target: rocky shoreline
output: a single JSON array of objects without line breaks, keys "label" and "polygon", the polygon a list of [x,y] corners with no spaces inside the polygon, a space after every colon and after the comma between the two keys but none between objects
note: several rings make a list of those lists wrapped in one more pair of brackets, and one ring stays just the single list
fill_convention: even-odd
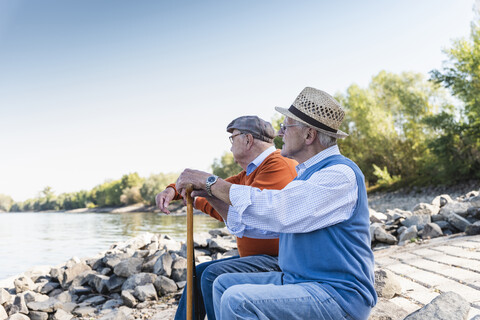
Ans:
[{"label": "rocky shoreline", "polygon": [[[94,257],[80,259],[74,257],[61,266],[35,268],[12,280],[8,285],[0,282],[0,320],[37,319],[43,320],[140,319],[173,319],[178,299],[185,285],[186,275],[186,247],[184,243],[175,241],[167,235],[151,234],[147,233],[112,246],[109,250]],[[433,238],[455,234],[480,234],[480,195],[477,184],[456,188],[456,193],[442,193],[449,190],[412,190],[394,193],[377,193],[369,196],[372,245],[375,252],[391,246],[427,242]],[[223,228],[195,234],[195,254],[197,263],[223,258],[237,254],[235,238]],[[386,302],[401,291],[395,280],[395,276],[381,269],[376,269],[376,289],[381,301]],[[372,312],[370,319],[400,319],[389,315],[388,310],[381,310],[386,303],[380,303]],[[465,303],[460,295],[450,295],[443,298],[448,299],[450,306],[457,303],[462,307]],[[421,309],[424,318],[428,305]],[[431,192],[439,192],[433,199]],[[409,319],[416,319],[413,313]]]}]

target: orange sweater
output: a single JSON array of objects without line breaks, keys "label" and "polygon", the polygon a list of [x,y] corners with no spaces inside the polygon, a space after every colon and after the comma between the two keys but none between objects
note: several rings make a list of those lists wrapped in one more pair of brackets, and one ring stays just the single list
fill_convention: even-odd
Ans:
[{"label": "orange sweater", "polygon": [[[283,188],[296,177],[296,172],[295,167],[298,162],[281,156],[279,149],[271,154],[258,166],[254,172],[247,176],[245,170],[234,176],[227,178],[226,181],[235,184],[246,185],[263,189],[270,189],[279,190]],[[258,239],[243,237],[237,239],[237,245],[239,253],[241,257],[259,254],[265,254],[274,256],[278,256],[278,239]],[[207,214],[218,220],[223,221],[222,217],[219,214],[208,202],[205,198],[198,197],[195,202],[195,208]],[[176,192],[174,200],[181,199],[181,195]],[[168,186],[173,187],[175,190],[175,183]]]}]

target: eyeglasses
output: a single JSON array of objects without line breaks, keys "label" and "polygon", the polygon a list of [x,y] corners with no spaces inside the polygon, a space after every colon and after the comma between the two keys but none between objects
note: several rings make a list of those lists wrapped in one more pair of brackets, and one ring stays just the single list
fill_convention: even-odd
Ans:
[{"label": "eyeglasses", "polygon": [[231,143],[232,145],[233,143],[233,138],[240,135],[241,135],[245,133],[236,133],[238,134],[231,135],[229,138],[229,139]]},{"label": "eyeglasses", "polygon": [[295,124],[287,125],[283,123],[280,123],[280,127],[279,134],[284,134],[288,127],[300,126],[304,126],[301,124]]}]

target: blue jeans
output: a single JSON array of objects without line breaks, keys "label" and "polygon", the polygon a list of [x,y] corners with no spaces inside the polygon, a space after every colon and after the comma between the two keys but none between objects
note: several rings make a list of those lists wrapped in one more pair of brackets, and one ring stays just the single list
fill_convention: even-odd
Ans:
[{"label": "blue jeans", "polygon": [[275,319],[314,319],[325,320],[352,319],[322,287],[320,283],[312,282],[282,285],[282,272],[272,272],[268,273],[232,274],[221,275],[215,280],[213,290],[214,307],[217,319],[225,320],[232,319],[258,319],[262,320]]},{"label": "blue jeans", "polygon": [[[237,256],[206,262],[196,266],[197,286],[196,296],[197,295],[200,317],[203,320],[206,314],[209,320],[215,320],[215,314],[213,304],[213,297],[212,293],[214,280],[220,275],[228,273],[252,273],[276,271],[280,270],[277,257],[265,255],[255,255],[253,256],[241,257]],[[178,305],[177,311],[175,316],[175,320],[186,320],[186,295],[187,287],[185,287]],[[195,311],[194,309],[193,316]]]}]

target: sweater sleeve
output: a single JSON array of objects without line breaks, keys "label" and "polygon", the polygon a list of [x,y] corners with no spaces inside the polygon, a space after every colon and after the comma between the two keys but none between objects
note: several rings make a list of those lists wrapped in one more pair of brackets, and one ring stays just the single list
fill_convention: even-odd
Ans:
[{"label": "sweater sleeve", "polygon": [[[218,220],[223,222],[224,221],[222,217],[220,215],[210,204],[206,199],[206,198],[201,197],[197,197],[195,201],[195,208],[209,215]],[[234,176],[230,177],[224,180],[233,184],[239,184],[242,174],[244,174],[244,170],[242,172]]]}]

